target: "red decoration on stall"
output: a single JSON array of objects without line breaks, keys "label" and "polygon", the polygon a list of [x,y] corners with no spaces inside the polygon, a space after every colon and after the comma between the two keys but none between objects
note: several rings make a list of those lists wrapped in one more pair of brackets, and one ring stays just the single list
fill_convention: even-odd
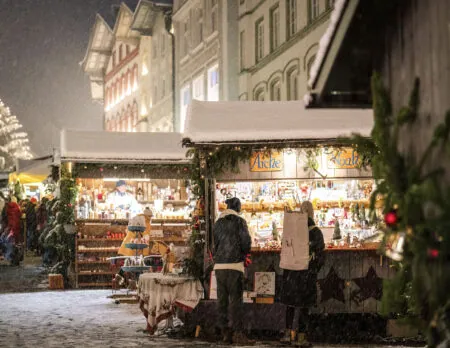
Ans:
[{"label": "red decoration on stall", "polygon": [[71,208],[73,205],[70,203],[68,203],[67,206]]},{"label": "red decoration on stall", "polygon": [[384,216],[384,220],[386,224],[386,225],[391,226],[396,225],[398,221],[398,216],[396,211],[392,211],[388,213]]},{"label": "red decoration on stall", "polygon": [[99,168],[100,172],[103,172],[103,168]]},{"label": "red decoration on stall", "polygon": [[437,258],[439,255],[439,250],[437,249],[428,249],[428,256],[431,258]]}]

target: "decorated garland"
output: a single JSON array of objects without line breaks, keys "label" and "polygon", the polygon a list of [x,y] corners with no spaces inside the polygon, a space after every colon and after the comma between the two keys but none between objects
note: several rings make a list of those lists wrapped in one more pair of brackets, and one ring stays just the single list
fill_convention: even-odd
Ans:
[{"label": "decorated garland", "polygon": [[52,249],[56,251],[56,263],[49,272],[53,273],[63,274],[66,284],[69,280],[68,275],[69,268],[75,256],[74,234],[70,233],[75,221],[75,215],[74,210],[77,193],[77,189],[75,180],[63,165],[61,168],[61,178],[59,184],[59,196],[48,203],[49,218],[48,223],[44,231],[39,238],[44,247]]},{"label": "decorated garland", "polygon": [[358,152],[364,159],[364,163],[371,165],[378,186],[371,199],[371,213],[375,213],[375,199],[382,197],[384,204],[385,246],[395,260],[396,275],[394,279],[384,282],[383,307],[385,314],[411,318],[422,329],[426,330],[430,347],[434,347],[447,336],[450,328],[450,293],[447,286],[450,282],[450,190],[441,186],[446,174],[444,168],[438,167],[427,171],[425,166],[427,159],[446,152],[448,157],[450,150],[450,110],[445,117],[445,121],[437,126],[431,140],[424,153],[418,156],[411,150],[404,152],[399,151],[401,130],[406,130],[417,121],[419,102],[419,80],[415,82],[408,106],[403,108],[394,117],[387,92],[378,74],[374,74],[372,81],[374,120],[374,126],[370,140],[355,136],[347,141],[355,146]]}]

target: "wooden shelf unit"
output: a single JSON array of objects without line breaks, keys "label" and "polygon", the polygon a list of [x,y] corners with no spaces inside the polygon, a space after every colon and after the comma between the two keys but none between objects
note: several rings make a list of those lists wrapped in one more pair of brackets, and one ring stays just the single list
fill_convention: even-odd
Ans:
[{"label": "wooden shelf unit", "polygon": [[[126,224],[118,224],[113,221],[98,220],[94,221],[78,220],[76,223],[78,235],[83,238],[76,238],[76,257],[75,262],[76,282],[77,288],[88,288],[92,287],[101,288],[105,288],[112,287],[112,279],[117,270],[111,267],[111,262],[106,260],[107,257],[117,256],[117,253],[122,242],[122,239],[116,238],[107,238],[108,231],[112,233],[121,233],[125,236],[127,232],[127,228]],[[91,250],[94,248],[108,248],[106,249],[97,249]],[[79,249],[83,246],[88,249]]]}]

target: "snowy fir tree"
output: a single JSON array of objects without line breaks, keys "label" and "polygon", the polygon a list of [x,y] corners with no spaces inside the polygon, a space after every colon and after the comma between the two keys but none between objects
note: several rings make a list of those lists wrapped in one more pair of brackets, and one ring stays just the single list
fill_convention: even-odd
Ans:
[{"label": "snowy fir tree", "polygon": [[31,159],[32,155],[30,151],[29,142],[27,133],[20,131],[23,126],[19,122],[16,116],[11,114],[10,110],[0,99],[0,170],[9,170],[13,168],[16,159]]}]

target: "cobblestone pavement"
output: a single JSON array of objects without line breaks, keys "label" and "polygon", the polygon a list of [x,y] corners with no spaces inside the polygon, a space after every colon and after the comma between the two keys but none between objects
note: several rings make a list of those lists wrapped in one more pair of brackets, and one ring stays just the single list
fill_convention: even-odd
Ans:
[{"label": "cobblestone pavement", "polygon": [[[144,333],[145,320],[136,304],[116,304],[107,297],[112,291],[104,290],[33,292],[25,293],[9,293],[0,295],[0,347],[31,347],[35,348],[70,347],[121,347],[221,347],[217,344],[195,340],[176,340],[160,337],[151,337]],[[273,345],[267,345],[259,344],[258,347],[268,347]]]}]

